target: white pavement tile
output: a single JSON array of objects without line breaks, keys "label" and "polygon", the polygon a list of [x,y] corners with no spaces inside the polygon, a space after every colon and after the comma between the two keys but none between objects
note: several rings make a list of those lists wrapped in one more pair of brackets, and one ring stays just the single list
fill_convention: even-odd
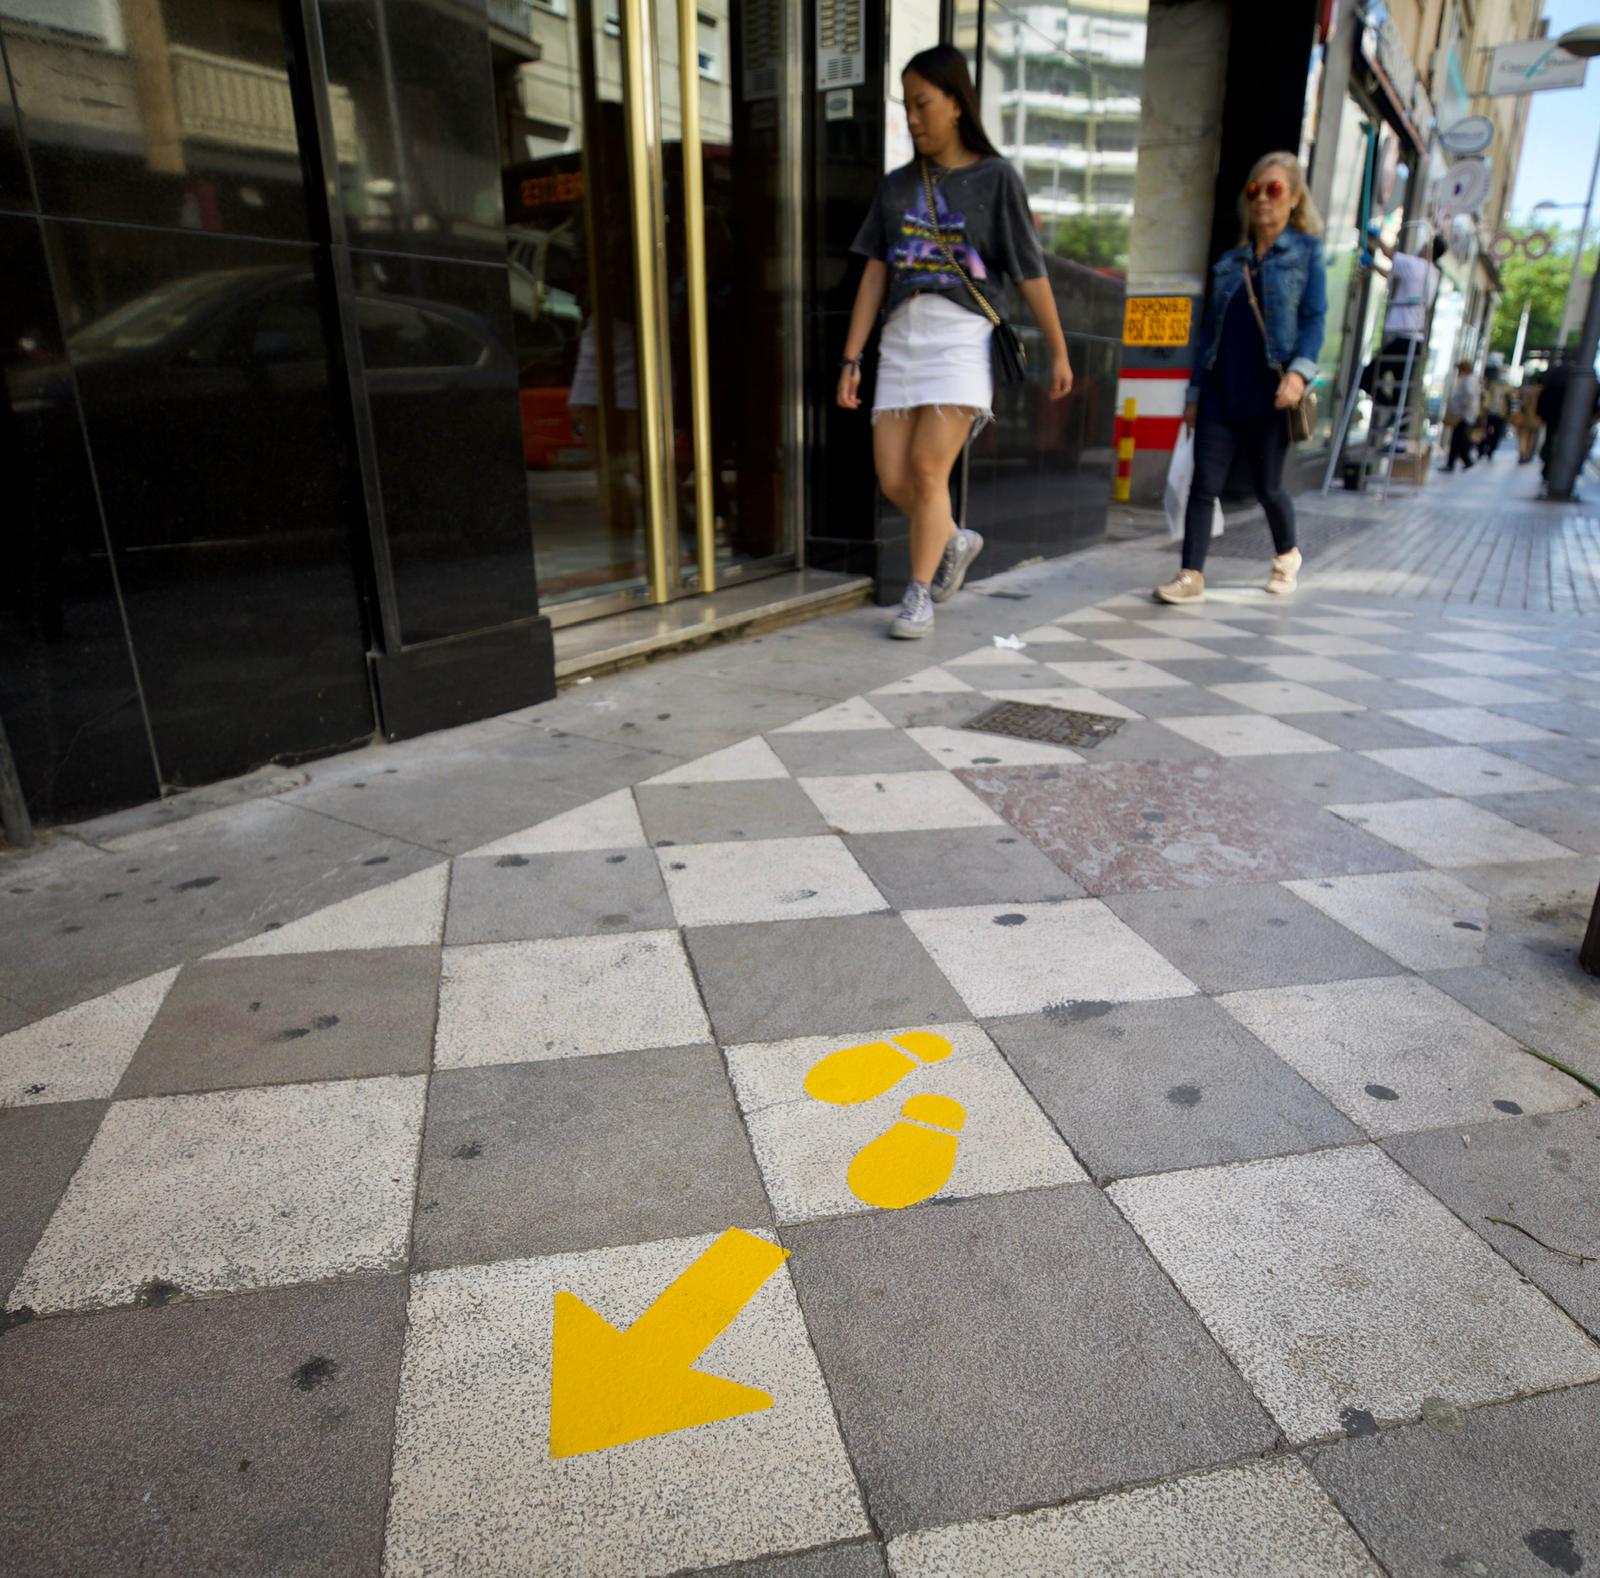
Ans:
[{"label": "white pavement tile", "polygon": [[1431,639],[1467,650],[1488,653],[1508,653],[1538,651],[1549,652],[1551,647],[1546,643],[1534,642],[1512,635],[1488,632],[1468,632],[1464,633],[1439,632],[1432,634]]},{"label": "white pavement tile", "polygon": [[1087,638],[1055,625],[1039,625],[1022,632],[1021,638],[1030,644],[1050,644],[1063,645],[1083,642]]},{"label": "white pavement tile", "polygon": [[1239,654],[1242,661],[1258,665],[1267,672],[1282,679],[1311,684],[1335,683],[1372,680],[1373,674],[1338,659],[1309,656],[1260,656]]},{"label": "white pavement tile", "polygon": [[1096,691],[1083,688],[1054,688],[1042,687],[1028,690],[986,689],[984,694],[996,701],[1011,701],[1128,719],[1142,719],[1142,714]]},{"label": "white pavement tile", "polygon": [[1174,610],[1166,616],[1131,621],[1141,628],[1161,632],[1169,637],[1180,635],[1185,639],[1196,642],[1226,640],[1259,639],[1259,632],[1235,627],[1221,621],[1210,619],[1199,613]]},{"label": "white pavement tile", "polygon": [[1288,634],[1268,637],[1277,644],[1308,655],[1334,658],[1393,655],[1391,649],[1357,637],[1322,634]]},{"label": "white pavement tile", "polygon": [[130,1302],[146,1282],[159,1279],[192,1294],[266,1287],[401,1267],[408,1249],[417,1150],[421,1135],[427,1079],[413,1076],[325,1082],[124,1101],[111,1106],[8,1302],[45,1312]]},{"label": "white pavement tile", "polygon": [[[1284,605],[1281,600],[1266,593],[1263,586],[1207,586],[1207,607],[1214,605],[1224,610],[1222,617],[1228,621],[1246,621],[1263,622],[1274,621],[1282,617]],[[1168,617],[1207,617],[1193,610],[1173,609]]]},{"label": "white pavement tile", "polygon": [[946,769],[983,765],[1051,765],[1077,763],[1085,760],[1080,754],[1064,746],[940,726],[908,728],[905,733]]},{"label": "white pavement tile", "polygon": [[862,697],[855,697],[770,731],[774,734],[876,730],[892,728],[894,724]]},{"label": "white pavement tile", "polygon": [[1552,673],[1548,665],[1541,665],[1495,653],[1435,653],[1419,652],[1415,654],[1427,661],[1469,676],[1506,679],[1544,675]]},{"label": "white pavement tile", "polygon": [[708,754],[645,781],[650,784],[755,781],[790,777],[788,770],[764,739],[758,736]]},{"label": "white pavement tile", "polygon": [[1416,799],[1328,806],[1334,814],[1435,866],[1447,867],[1571,858],[1574,852],[1536,833],[1520,827],[1466,800],[1441,798]]},{"label": "white pavement tile", "polygon": [[435,1051],[435,1067],[469,1067],[704,1043],[713,1038],[679,934],[671,930],[454,947],[444,950]]},{"label": "white pavement tile", "polygon": [[1424,690],[1456,705],[1486,707],[1524,703],[1540,703],[1549,701],[1551,697],[1541,692],[1495,679],[1462,677],[1431,679],[1419,677],[1405,680],[1407,687]]},{"label": "white pavement tile", "polygon": [[619,849],[645,846],[647,842],[631,790],[623,789],[467,852],[473,856],[489,856]]},{"label": "white pavement tile", "polygon": [[1424,784],[1442,794],[1465,796],[1567,788],[1567,782],[1476,746],[1460,745],[1452,746],[1377,749],[1359,753],[1381,765]]},{"label": "white pavement tile", "polygon": [[977,1018],[1027,1014],[1078,1001],[1132,1002],[1192,995],[1198,989],[1155,949],[1096,899],[1053,903],[971,906],[905,912],[903,918]]},{"label": "white pavement tile", "polygon": [[1191,682],[1147,663],[1130,659],[1117,661],[1075,661],[1053,662],[1047,666],[1074,684],[1095,690],[1106,690],[1184,686]]},{"label": "white pavement tile", "polygon": [[1307,732],[1265,715],[1249,714],[1162,718],[1162,726],[1225,757],[1337,751],[1338,747]]},{"label": "white pavement tile", "polygon": [[1452,1125],[1492,1121],[1501,1115],[1569,1110],[1586,1100],[1584,1088],[1522,1051],[1518,1043],[1433,986],[1412,976],[1394,976],[1228,994],[1217,1001],[1368,1133],[1376,1137]]},{"label": "white pavement tile", "polygon": [[661,848],[656,853],[677,919],[685,927],[803,919],[860,914],[888,908],[886,901],[838,837],[817,836],[769,840],[743,840]]},{"label": "white pavement tile", "polygon": [[1098,606],[1104,609],[1121,609],[1136,608],[1148,611],[1152,601],[1148,592],[1140,591],[1128,591],[1102,599]]},{"label": "white pavement tile", "polygon": [[450,865],[445,862],[337,903],[240,943],[212,952],[207,958],[233,958],[353,949],[369,949],[434,944],[442,938]]},{"label": "white pavement tile", "polygon": [[0,1107],[33,1105],[109,1097],[115,1090],[179,971],[173,967],[66,1009],[0,1037]]},{"label": "white pavement tile", "polygon": [[1000,825],[1002,818],[947,771],[825,776],[798,780],[830,826],[846,833],[872,833]]},{"label": "white pavement tile", "polygon": [[803,1083],[813,1064],[853,1042],[880,1040],[909,1027],[892,1027],[855,1036],[820,1037],[728,1048],[726,1055],[735,1090],[774,1211],[786,1223],[875,1209],[850,1191],[846,1173],[855,1155],[898,1122],[903,1104],[913,1095],[934,1094],[958,1101],[966,1112],[950,1182],[931,1199],[952,1199],[1087,1181],[1087,1175],[987,1035],[974,1024],[923,1026],[950,1041],[953,1051],[945,1061],[919,1065],[883,1095],[851,1107],[808,1098]]},{"label": "white pavement tile", "polygon": [[1052,1578],[1166,1578],[1372,1578],[1383,1578],[1362,1542],[1303,1463],[1292,1457],[1221,1470],[1032,1513],[902,1535],[889,1544],[889,1556],[894,1578],[1015,1578],[1022,1574],[1048,1574]]},{"label": "white pavement tile", "polygon": [[1458,706],[1450,707],[1399,709],[1388,714],[1406,724],[1457,742],[1468,745],[1518,741],[1548,740],[1558,738],[1552,732],[1515,718],[1506,718],[1479,707]]},{"label": "white pavement tile", "polygon": [[1214,659],[1222,654],[1197,644],[1195,640],[1168,636],[1150,636],[1135,638],[1101,638],[1099,646],[1124,658],[1157,662],[1161,661]]},{"label": "white pavement tile", "polygon": [[1326,615],[1297,614],[1295,618],[1296,628],[1303,627],[1321,633],[1355,637],[1376,636],[1381,638],[1406,634],[1402,627],[1386,620],[1363,615]]},{"label": "white pavement tile", "polygon": [[553,1573],[621,1578],[694,1569],[820,1545],[870,1532],[787,1268],[779,1267],[693,1364],[702,1372],[762,1390],[774,1399],[771,1408],[574,1457],[551,1459],[549,1448],[553,1306],[557,1292],[570,1292],[618,1330],[627,1330],[712,1241],[695,1238],[437,1271],[413,1278],[403,1359],[384,1560],[386,1578],[470,1572],[476,1578],[526,1578]]},{"label": "white pavement tile", "polygon": [[1363,710],[1343,699],[1301,683],[1286,679],[1223,684],[1209,687],[1215,694],[1265,715],[1286,715],[1298,713],[1347,712]]},{"label": "white pavement tile", "polygon": [[877,688],[870,695],[894,696],[931,694],[953,694],[973,691],[973,687],[939,667],[935,666]]},{"label": "white pavement tile", "polygon": [[1108,1191],[1294,1444],[1343,1433],[1342,1413],[1363,1409],[1382,1422],[1414,1419],[1426,1397],[1442,1396],[1457,1404],[1482,1403],[1600,1378],[1600,1349],[1447,1209],[1375,1147],[1356,1147],[1124,1180]]},{"label": "white pavement tile", "polygon": [[1036,663],[1037,659],[1013,648],[1004,648],[991,645],[974,649],[960,656],[946,661],[946,667],[1001,667],[1030,666]]},{"label": "white pavement tile", "polygon": [[[1334,603],[1317,603],[1317,607],[1338,614],[1343,614],[1355,617],[1371,617],[1375,611],[1370,608],[1362,608]],[[1415,618],[1413,613],[1384,607],[1381,611],[1381,618],[1386,621],[1400,621]]]},{"label": "white pavement tile", "polygon": [[1475,890],[1439,871],[1415,871],[1289,881],[1282,885],[1409,969],[1420,971],[1481,965],[1489,915],[1483,899]]}]

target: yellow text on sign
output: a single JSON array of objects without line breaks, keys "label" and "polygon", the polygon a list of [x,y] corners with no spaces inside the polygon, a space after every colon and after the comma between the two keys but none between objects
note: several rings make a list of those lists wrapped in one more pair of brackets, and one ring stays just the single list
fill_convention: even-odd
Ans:
[{"label": "yellow text on sign", "polygon": [[728,1229],[681,1274],[625,1332],[620,1332],[570,1292],[557,1291],[554,1304],[550,1445],[551,1458],[570,1457],[770,1408],[773,1400],[767,1392],[698,1371],[692,1365],[786,1259],[789,1251],[737,1229]]},{"label": "yellow text on sign", "polygon": [[1126,300],[1123,340],[1125,345],[1149,347],[1185,347],[1189,342],[1192,319],[1192,300],[1187,297],[1131,297]]}]

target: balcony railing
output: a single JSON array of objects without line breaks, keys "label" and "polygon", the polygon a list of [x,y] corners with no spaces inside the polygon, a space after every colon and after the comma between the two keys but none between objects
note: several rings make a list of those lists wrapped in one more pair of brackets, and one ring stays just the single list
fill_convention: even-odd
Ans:
[{"label": "balcony railing", "polygon": [[[224,146],[278,154],[294,154],[297,142],[289,80],[285,72],[176,44],[170,48],[173,89],[182,137]],[[330,95],[336,151],[340,162],[352,162],[356,155],[355,107],[348,90],[333,84]]]}]

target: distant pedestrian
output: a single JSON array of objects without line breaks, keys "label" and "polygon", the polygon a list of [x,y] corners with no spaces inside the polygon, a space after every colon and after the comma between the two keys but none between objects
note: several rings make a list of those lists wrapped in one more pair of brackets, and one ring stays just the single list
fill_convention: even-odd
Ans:
[{"label": "distant pedestrian", "polygon": [[1447,424],[1450,428],[1448,463],[1441,469],[1447,472],[1455,471],[1458,459],[1466,470],[1474,465],[1472,451],[1474,431],[1478,423],[1481,403],[1481,390],[1470,359],[1463,359],[1457,363],[1457,376],[1447,400]]},{"label": "distant pedestrian", "polygon": [[1214,264],[1201,330],[1199,359],[1189,387],[1184,419],[1194,436],[1194,472],[1187,503],[1181,567],[1174,579],[1155,589],[1155,598],[1171,605],[1204,601],[1204,563],[1210,544],[1214,506],[1237,450],[1244,451],[1254,492],[1265,511],[1276,551],[1266,589],[1278,595],[1294,592],[1302,557],[1296,543],[1294,506],[1282,483],[1289,443],[1289,409],[1299,404],[1315,374],[1328,309],[1320,221],[1297,157],[1282,151],[1258,159],[1239,197],[1242,241]]},{"label": "distant pedestrian", "polygon": [[1505,378],[1501,364],[1491,362],[1485,369],[1482,394],[1484,437],[1479,446],[1480,459],[1492,459],[1507,428],[1510,414],[1512,390]]},{"label": "distant pedestrian", "polygon": [[1001,276],[1016,281],[1051,350],[1050,399],[1061,400],[1072,390],[1073,375],[1042,251],[1020,174],[996,150],[984,130],[965,57],[951,45],[940,45],[913,56],[903,72],[904,101],[916,159],[885,176],[851,249],[867,259],[853,309],[838,381],[837,404],[848,410],[859,409],[862,353],[885,301],[887,313],[879,348],[872,435],[878,480],[884,494],[911,519],[911,580],[888,633],[900,639],[922,637],[933,629],[935,605],[957,592],[984,541],[976,531],[958,529],[951,508],[949,479],[966,442],[992,415],[991,337],[1000,318],[990,298]]},{"label": "distant pedestrian", "polygon": [[1542,365],[1536,365],[1525,377],[1518,394],[1514,419],[1516,429],[1520,464],[1532,463],[1538,448],[1540,430],[1543,420],[1540,405],[1545,371]]}]

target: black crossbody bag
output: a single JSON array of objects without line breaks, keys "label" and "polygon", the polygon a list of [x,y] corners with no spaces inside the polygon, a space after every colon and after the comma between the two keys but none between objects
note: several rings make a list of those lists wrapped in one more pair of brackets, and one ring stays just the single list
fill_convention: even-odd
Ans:
[{"label": "black crossbody bag", "polygon": [[993,343],[999,381],[1008,385],[1025,381],[1028,374],[1027,355],[1017,330],[1003,318],[975,285],[952,252],[936,216],[933,188],[927,161],[922,160],[921,167],[931,226],[936,240],[948,263],[964,284],[994,328]]}]

